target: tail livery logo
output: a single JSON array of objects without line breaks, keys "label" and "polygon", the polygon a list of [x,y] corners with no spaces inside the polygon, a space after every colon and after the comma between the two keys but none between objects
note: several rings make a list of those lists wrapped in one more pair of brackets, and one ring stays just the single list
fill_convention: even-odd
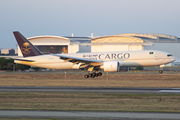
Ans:
[{"label": "tail livery logo", "polygon": [[25,54],[29,54],[31,51],[30,44],[27,42],[23,43],[23,44],[21,48],[21,51]]}]

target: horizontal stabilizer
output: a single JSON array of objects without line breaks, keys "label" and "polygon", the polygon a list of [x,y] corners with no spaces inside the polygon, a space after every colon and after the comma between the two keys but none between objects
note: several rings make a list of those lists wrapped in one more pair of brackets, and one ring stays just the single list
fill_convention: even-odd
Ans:
[{"label": "horizontal stabilizer", "polygon": [[28,62],[36,62],[34,60],[30,60],[20,59],[12,59],[15,60]]}]

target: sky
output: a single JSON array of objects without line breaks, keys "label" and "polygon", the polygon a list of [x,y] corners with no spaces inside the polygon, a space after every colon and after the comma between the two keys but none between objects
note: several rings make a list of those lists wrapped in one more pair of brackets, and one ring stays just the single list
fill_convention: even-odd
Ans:
[{"label": "sky", "polygon": [[5,48],[12,48],[16,49],[17,42],[16,41],[13,34],[13,31],[20,31],[26,38],[36,36],[46,35],[65,36],[71,36],[72,32],[77,37],[91,36],[91,32],[95,36],[101,36],[118,34],[125,33],[153,33],[166,34],[175,36],[180,37],[180,0],[0,0],[0,49]]}]

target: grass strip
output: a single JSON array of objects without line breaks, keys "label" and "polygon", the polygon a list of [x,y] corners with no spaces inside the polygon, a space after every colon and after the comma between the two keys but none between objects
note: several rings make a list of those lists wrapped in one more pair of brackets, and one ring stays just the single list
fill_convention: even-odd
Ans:
[{"label": "grass strip", "polygon": [[55,74],[45,73],[38,73],[40,74],[35,73],[17,74],[9,74],[5,73],[7,74],[0,74],[0,85],[3,86],[64,86],[83,87],[155,87],[160,88],[158,87],[167,88],[180,88],[180,75],[179,73],[175,74],[139,74],[141,73],[133,74],[110,74],[109,73],[108,78],[106,74],[100,77],[84,79],[83,75],[77,74],[70,74],[70,73],[66,75],[66,80],[64,74],[60,74],[54,73]]},{"label": "grass strip", "polygon": [[180,111],[180,95],[178,94],[140,94],[112,93],[72,93],[42,92],[44,93],[36,92],[0,92],[0,109],[7,110],[63,110],[84,111],[124,111],[145,112],[174,112],[179,113]]}]

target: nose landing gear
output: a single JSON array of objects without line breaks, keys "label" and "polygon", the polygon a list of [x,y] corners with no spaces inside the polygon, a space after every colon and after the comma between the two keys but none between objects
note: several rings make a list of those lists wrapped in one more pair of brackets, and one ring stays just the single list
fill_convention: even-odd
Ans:
[{"label": "nose landing gear", "polygon": [[160,65],[159,75],[160,74],[164,73],[163,72],[163,67],[165,67],[165,65]]},{"label": "nose landing gear", "polygon": [[159,73],[162,74],[163,72],[163,70],[159,70]]}]

